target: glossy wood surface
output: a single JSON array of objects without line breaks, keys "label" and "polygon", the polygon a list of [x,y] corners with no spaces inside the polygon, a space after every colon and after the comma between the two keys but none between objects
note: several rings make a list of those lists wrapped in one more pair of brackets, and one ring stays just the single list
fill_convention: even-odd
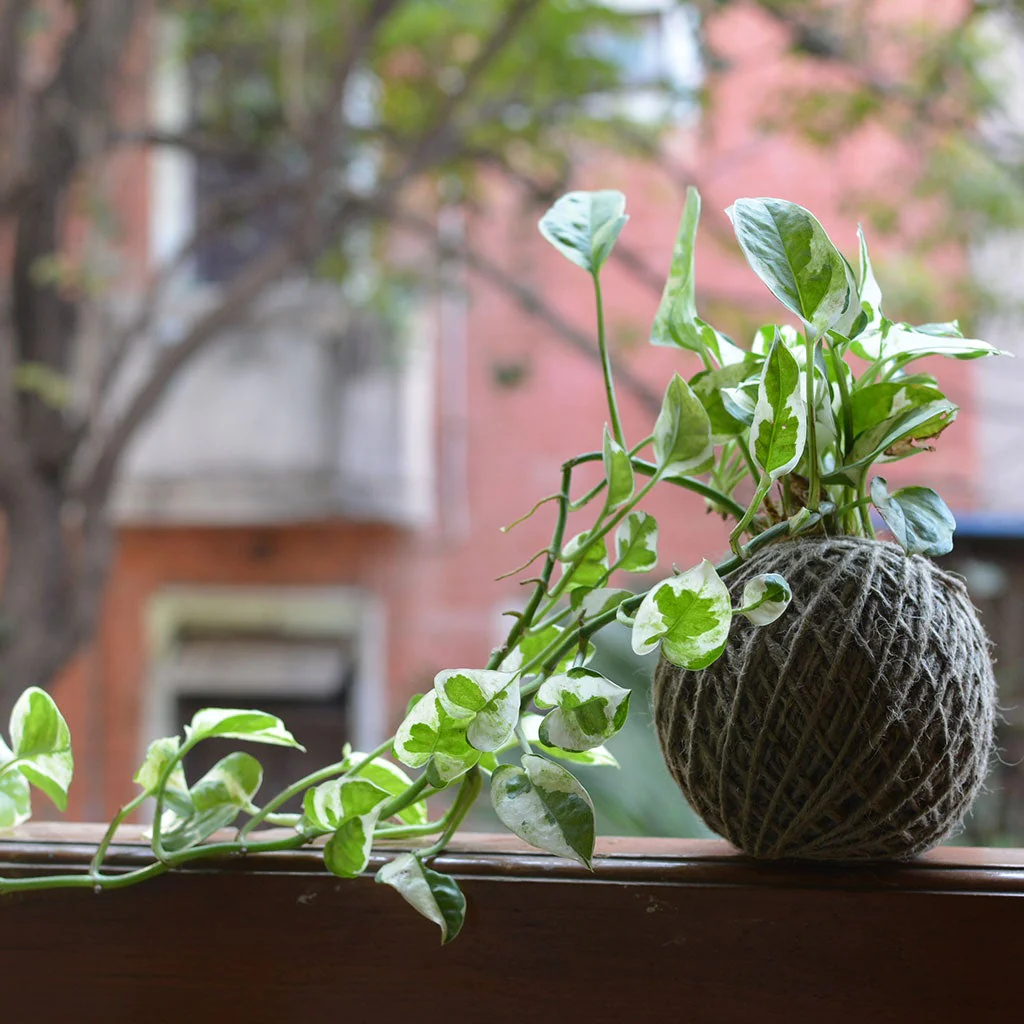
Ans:
[{"label": "glossy wood surface", "polygon": [[[1024,850],[942,849],[908,864],[844,866],[761,864],[742,857],[721,841],[604,840],[594,874],[501,837],[472,835],[458,839],[435,867],[459,876],[470,904],[465,929],[451,946],[440,948],[437,930],[369,876],[346,883],[325,874],[314,849],[200,866],[118,892],[62,891],[12,895],[0,899],[0,961],[5,979],[5,1021],[343,1021],[350,1024],[412,1020],[464,1022],[592,1021],[771,1022],[992,1022],[1024,1020]],[[0,843],[0,875],[84,869],[99,831],[89,826],[36,826]],[[146,849],[125,831],[112,862],[126,869],[146,861]]]}]

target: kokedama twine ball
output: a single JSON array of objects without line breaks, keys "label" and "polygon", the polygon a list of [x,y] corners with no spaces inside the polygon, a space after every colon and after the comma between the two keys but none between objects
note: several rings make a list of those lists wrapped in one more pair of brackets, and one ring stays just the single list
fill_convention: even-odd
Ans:
[{"label": "kokedama twine ball", "polygon": [[763,858],[883,859],[908,857],[936,845],[958,825],[984,780],[993,743],[995,688],[987,640],[962,582],[920,556],[907,556],[893,544],[847,537],[806,539],[775,544],[757,555],[726,579],[735,605],[747,580],[761,572],[781,572],[794,593],[791,605],[776,622],[759,628],[737,615],[724,655],[709,667],[696,673],[675,667],[662,658],[654,681],[654,718],[663,755],[683,794],[709,827],[752,856]]}]

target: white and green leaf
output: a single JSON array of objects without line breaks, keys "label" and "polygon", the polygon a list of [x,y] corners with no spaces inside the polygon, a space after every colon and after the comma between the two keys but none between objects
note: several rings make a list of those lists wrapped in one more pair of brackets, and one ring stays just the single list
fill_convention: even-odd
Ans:
[{"label": "white and green leaf", "polygon": [[529,844],[559,856],[570,858],[589,868],[592,864],[595,836],[595,818],[593,804],[586,791],[570,772],[546,758],[533,754],[525,754],[521,760],[522,767],[501,764],[491,776],[491,799],[497,816],[508,829]]},{"label": "white and green leaf", "polygon": [[616,563],[618,568],[631,572],[648,572],[657,565],[658,555],[658,523],[652,515],[641,511],[634,511],[629,513],[617,528],[615,537]]},{"label": "white and green leaf", "polygon": [[584,751],[599,746],[622,728],[628,715],[630,691],[613,683],[597,673],[586,669],[572,669],[568,674],[549,677],[541,686],[534,698],[538,706],[552,708],[540,724],[539,739],[545,745],[572,752]]},{"label": "white and green leaf", "polygon": [[518,720],[520,701],[518,676],[504,671],[471,669],[443,670],[436,675],[434,685],[441,705],[453,719],[468,719],[467,739],[474,748],[481,751],[492,751],[501,747],[512,734]]},{"label": "white and green leaf", "polygon": [[911,408],[865,431],[858,437],[843,464],[823,478],[825,483],[850,481],[852,471],[879,460],[892,461],[911,455],[922,450],[913,443],[937,436],[954,421],[959,407],[944,399]]},{"label": "white and green leaf", "polygon": [[943,399],[943,393],[933,382],[933,378],[921,375],[910,378],[875,383],[853,390],[850,396],[850,403],[853,425],[853,436],[857,437],[867,431],[892,420],[903,413]]},{"label": "white and green leaf", "polygon": [[721,655],[727,641],[732,615],[732,608],[729,593],[712,563],[705,559],[697,566],[681,574],[669,578],[647,593],[636,614],[632,631],[632,648],[637,655],[649,653],[661,642],[663,655],[673,664],[691,670],[701,669],[711,664]]},{"label": "white and green leaf", "polygon": [[29,783],[16,764],[6,771],[2,770],[15,760],[13,753],[0,736],[0,831],[11,829],[31,819],[31,800]]},{"label": "white and green leaf", "polygon": [[191,810],[183,814],[180,807],[166,810],[161,818],[162,844],[167,852],[177,852],[201,843],[219,829],[229,826],[243,809],[251,814],[254,810],[252,801],[262,782],[263,772],[259,762],[246,752],[234,752],[217,762],[188,792]]},{"label": "white and green leaf", "polygon": [[627,503],[634,493],[635,487],[635,477],[629,454],[614,440],[606,427],[603,440],[603,462],[607,485],[607,491],[605,507],[607,511],[613,511]]},{"label": "white and green leaf", "polygon": [[711,440],[713,445],[720,445],[743,433],[751,421],[753,413],[753,401],[750,405],[749,415],[745,412],[740,416],[734,415],[734,407],[741,401],[745,403],[746,397],[732,401],[727,407],[723,394],[724,390],[737,388],[753,377],[756,386],[756,375],[760,360],[748,355],[746,359],[717,369],[701,371],[691,379],[690,386],[707,413],[711,427]]},{"label": "white and green leaf", "polygon": [[770,480],[775,480],[794,470],[802,457],[806,441],[806,416],[804,399],[801,388],[802,380],[799,364],[777,335],[765,361],[758,388],[758,395],[750,431],[753,457],[765,477]]},{"label": "white and green leaf", "polygon": [[39,687],[30,687],[21,694],[12,710],[10,721],[11,750],[19,762],[18,770],[33,785],[42,790],[61,811],[67,808],[68,792],[73,776],[74,765],[70,731],[62,714],[51,696]]},{"label": "white and green leaf", "polygon": [[466,734],[471,718],[454,718],[445,710],[435,690],[418,701],[410,710],[396,732],[393,749],[397,760],[412,769],[431,765],[434,780],[442,785],[459,777],[475,765],[481,752],[470,744]]},{"label": "white and green leaf", "polygon": [[630,590],[611,588],[599,588],[591,591],[577,590],[573,592],[570,603],[573,610],[586,621],[593,619],[617,607],[624,601],[634,596]]},{"label": "white and green leaf", "polygon": [[941,497],[933,489],[917,486],[902,488],[889,495],[886,480],[876,476],[871,483],[871,500],[895,538],[908,554],[918,554],[934,557],[949,553],[953,547],[953,537],[956,527],[955,518]]},{"label": "white and green leaf", "polygon": [[846,262],[815,217],[803,207],[780,199],[754,198],[738,200],[726,211],[732,221],[737,238],[749,265],[784,306],[799,316],[820,336],[840,320],[853,299]]},{"label": "white and green leaf", "polygon": [[754,625],[763,626],[771,623],[780,617],[790,604],[792,597],[791,589],[783,576],[775,573],[768,573],[755,576],[745,584],[741,600],[741,606],[736,610],[737,614],[743,615]]},{"label": "white and green leaf", "polygon": [[258,710],[247,709],[206,708],[195,713],[190,724],[185,727],[186,740],[192,743],[214,737],[238,739],[263,744],[289,747],[304,750],[279,718]]},{"label": "white and green leaf", "polygon": [[675,243],[668,276],[650,335],[651,344],[662,346],[675,346],[701,354],[708,353],[719,367],[744,359],[743,350],[699,317],[696,310],[694,268],[694,248],[701,204],[699,193],[691,186],[687,191],[687,198]]},{"label": "white and green leaf", "polygon": [[[499,666],[501,672],[517,673],[564,635],[564,628],[556,625],[551,625],[535,632],[528,631],[517,643]],[[578,651],[573,650],[562,656],[553,671],[562,672],[576,661]],[[578,588],[570,591],[570,601],[573,607],[577,607],[579,602],[588,594],[601,592]],[[588,641],[584,653],[584,664],[593,658],[595,652],[594,645]]]},{"label": "white and green leaf", "polygon": [[653,444],[656,464],[664,477],[692,475],[707,471],[712,464],[713,456],[710,419],[701,402],[684,379],[676,373],[668,386],[659,415],[655,423]]},{"label": "white and green leaf", "polygon": [[538,226],[542,236],[572,262],[591,273],[597,274],[610,253],[618,236],[628,219],[625,213],[626,196],[615,190],[575,191],[560,197],[541,219]]},{"label": "white and green leaf", "polygon": [[324,848],[325,866],[335,875],[345,878],[353,878],[363,872],[367,866],[372,846],[374,830],[389,794],[383,789],[363,778],[334,780],[307,793],[304,801],[305,817],[315,832],[334,831]]},{"label": "white and green leaf", "polygon": [[465,917],[466,901],[455,879],[426,867],[414,854],[406,853],[400,855],[380,869],[375,877],[376,882],[393,887],[417,912],[440,927],[442,945],[452,941],[461,930]]},{"label": "white and green leaf", "polygon": [[565,588],[570,591],[582,587],[590,588],[602,585],[606,580],[609,568],[606,541],[602,536],[592,541],[588,530],[574,536],[565,544],[558,560],[563,563],[563,574],[568,574],[572,565],[572,576]]},{"label": "white and green leaf", "polygon": [[[359,769],[356,778],[365,779],[383,790],[390,796],[397,796],[405,792],[412,784],[411,778],[395,764],[383,757],[376,757]],[[424,824],[428,819],[426,802],[422,800],[409,805],[398,812],[398,816],[404,823],[413,825]],[[344,771],[348,771],[365,760],[366,754],[355,751],[348,751],[344,761]]]}]

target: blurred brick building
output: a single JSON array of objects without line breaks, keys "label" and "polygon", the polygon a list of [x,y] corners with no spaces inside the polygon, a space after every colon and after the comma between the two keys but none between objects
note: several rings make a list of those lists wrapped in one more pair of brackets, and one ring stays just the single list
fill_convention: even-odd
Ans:
[{"label": "blurred brick building", "polygon": [[[98,638],[63,680],[58,694],[78,738],[81,783],[74,792],[78,814],[99,817],[129,795],[131,776],[149,738],[178,730],[200,703],[256,705],[281,712],[315,754],[329,758],[345,735],[363,749],[380,740],[398,721],[409,695],[428,686],[439,668],[483,664],[505,628],[500,613],[522,600],[516,580],[494,581],[548,542],[551,506],[506,536],[499,528],[556,488],[560,463],[569,455],[599,447],[606,413],[598,366],[502,290],[466,269],[452,266],[449,291],[410,315],[403,336],[384,345],[369,326],[353,322],[330,288],[288,281],[266,298],[255,328],[224,338],[190,368],[135,444],[119,491],[119,546]],[[703,193],[705,215],[698,260],[698,286],[704,314],[737,336],[778,311],[759,282],[719,240],[730,231],[722,209],[740,195],[778,195],[810,206],[845,252],[855,253],[856,214],[845,198],[885,190],[906,175],[916,157],[880,133],[863,133],[826,152],[761,128],[764,102],[788,67],[782,31],[742,9],[710,26],[719,46],[733,55],[730,73],[711,85],[707,113],[686,112],[667,146],[674,166],[690,170]],[[538,291],[559,315],[582,330],[593,330],[593,301],[587,276],[546,247],[534,228],[539,209],[495,181],[486,216],[449,217],[448,229],[466,232],[476,248]],[[621,241],[659,272],[666,268],[683,200],[677,183],[661,169],[601,154],[583,161],[580,185],[623,189],[631,218]],[[936,453],[893,468],[893,479],[927,478],[958,512],[984,504],[979,471],[978,364],[955,362],[933,368],[963,410]],[[673,371],[696,372],[690,357],[645,344],[659,295],[626,267],[613,261],[604,275],[609,330],[619,356],[645,388],[659,396]],[[203,177],[178,157],[155,155],[130,167],[124,191],[142,250],[155,260],[171,248]],[[662,570],[723,550],[726,530],[693,496],[665,488],[648,505],[661,523]],[[636,441],[650,432],[655,412],[633,389],[621,395],[626,434]],[[230,254],[212,254],[177,301],[202,304]],[[181,97],[156,76],[151,104],[172,114]],[[176,320],[169,311],[160,328],[173,338]],[[947,253],[945,270],[957,272],[959,255]],[[652,32],[666,29],[652,13]]]}]

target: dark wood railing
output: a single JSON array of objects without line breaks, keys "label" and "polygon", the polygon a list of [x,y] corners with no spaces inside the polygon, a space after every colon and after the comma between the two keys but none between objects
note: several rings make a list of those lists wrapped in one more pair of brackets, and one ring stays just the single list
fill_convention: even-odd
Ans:
[{"label": "dark wood railing", "polygon": [[[817,866],[756,863],[716,841],[612,839],[602,842],[594,874],[501,837],[470,835],[456,841],[437,866],[461,879],[470,906],[463,934],[443,949],[434,926],[417,915],[392,891],[365,878],[343,882],[325,873],[315,850],[201,865],[114,893],[69,890],[9,895],[0,899],[0,965],[5,1022],[340,1021],[350,1024],[409,1020],[463,1024],[491,1021],[612,1022],[812,1022],[816,1024],[1014,1021],[1024,1018],[1024,850],[944,849],[903,865]],[[88,826],[34,826],[0,842],[0,875],[85,870],[98,830]],[[112,863],[127,870],[148,860],[143,844],[126,840],[115,847]]]}]

